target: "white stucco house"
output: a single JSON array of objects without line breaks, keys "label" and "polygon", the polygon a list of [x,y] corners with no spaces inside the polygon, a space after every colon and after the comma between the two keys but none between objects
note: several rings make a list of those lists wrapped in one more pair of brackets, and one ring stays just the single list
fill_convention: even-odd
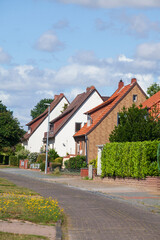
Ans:
[{"label": "white stucco house", "polygon": [[[33,120],[27,124],[25,125],[28,126],[28,132],[26,133],[25,134],[22,140],[22,143],[25,148],[31,152],[40,152],[41,147],[43,146],[43,142],[44,132],[48,131],[47,130],[48,124],[48,107],[43,113]],[[60,115],[62,110],[63,110],[64,105],[67,104],[69,105],[69,103],[66,97],[62,93],[58,95],[56,95],[55,94],[54,99],[53,101],[50,105],[50,120],[54,119],[55,118]]]},{"label": "white stucco house", "polygon": [[[49,143],[49,148],[54,148],[60,156],[64,157],[67,154],[75,154],[75,141],[73,137],[73,136],[76,132],[82,128],[87,121],[87,117],[84,113],[89,110],[95,107],[103,102],[103,99],[93,85],[90,87],[85,90],[87,91],[77,95],[77,96],[71,103],[65,111],[59,116],[50,122]],[[46,142],[46,134],[45,132],[44,138],[44,142]]]}]

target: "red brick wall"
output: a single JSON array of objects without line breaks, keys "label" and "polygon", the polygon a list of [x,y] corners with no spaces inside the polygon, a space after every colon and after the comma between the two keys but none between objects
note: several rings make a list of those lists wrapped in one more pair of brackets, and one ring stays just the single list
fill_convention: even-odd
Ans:
[{"label": "red brick wall", "polygon": [[160,177],[146,177],[146,179],[140,179],[124,178],[111,178],[106,177],[102,179],[99,177],[95,177],[93,181],[100,181],[105,183],[109,183],[119,185],[131,186],[138,187],[144,187],[142,188],[147,189],[155,191],[160,191]]}]

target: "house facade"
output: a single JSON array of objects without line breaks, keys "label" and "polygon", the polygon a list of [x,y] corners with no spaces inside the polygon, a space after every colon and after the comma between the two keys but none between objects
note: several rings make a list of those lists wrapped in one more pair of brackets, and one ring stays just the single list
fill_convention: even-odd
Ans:
[{"label": "house facade", "polygon": [[108,100],[96,107],[85,113],[88,117],[88,121],[74,136],[76,143],[76,155],[80,149],[83,154],[87,150],[87,158],[88,162],[93,159],[97,157],[97,145],[103,145],[109,141],[109,136],[116,125],[118,125],[119,117],[119,113],[125,105],[126,109],[132,106],[132,104],[138,105],[144,102],[146,98],[146,95],[138,84],[136,79],[134,77],[129,85],[125,86],[122,80],[119,83],[118,88],[112,96]]},{"label": "house facade", "polygon": [[155,119],[159,118],[160,120],[160,91],[158,91],[158,92],[146,100],[142,103],[142,107],[144,108],[146,107],[148,111],[149,112],[150,112],[154,119]]},{"label": "house facade", "polygon": [[[93,85],[91,87],[86,89],[86,91],[81,94],[77,95],[77,96],[71,103],[67,109],[59,116],[52,121],[51,122],[51,128],[49,134],[49,148],[53,148],[57,151],[60,156],[66,156],[66,154],[75,154],[75,141],[73,135],[82,128],[87,121],[87,116],[83,113],[94,107],[102,103],[103,101],[102,97],[100,95]],[[44,141],[46,141],[46,132],[44,136]]]},{"label": "house facade", "polygon": [[[43,146],[43,142],[44,132],[47,131],[48,125],[48,107],[43,113],[33,120],[27,124],[25,125],[28,126],[28,131],[24,136],[22,142],[23,146],[28,150],[31,152],[40,152],[41,147]],[[50,105],[50,118],[51,120],[60,115],[63,108],[65,104],[70,104],[62,92],[61,94],[57,95],[54,96],[54,100],[53,101]]]}]

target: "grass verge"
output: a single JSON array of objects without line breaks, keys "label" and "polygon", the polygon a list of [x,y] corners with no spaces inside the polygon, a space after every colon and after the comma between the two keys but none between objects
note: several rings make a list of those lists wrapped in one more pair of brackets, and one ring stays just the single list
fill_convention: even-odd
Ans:
[{"label": "grass verge", "polygon": [[41,224],[54,225],[59,219],[63,220],[63,209],[59,208],[57,200],[50,198],[44,198],[40,196],[36,193],[28,189],[19,187],[7,180],[3,178],[0,178],[0,219],[4,220],[9,219],[16,219],[28,221]]},{"label": "grass verge", "polygon": [[50,240],[46,237],[33,235],[24,235],[16,234],[8,233],[0,232],[0,239],[3,240]]}]

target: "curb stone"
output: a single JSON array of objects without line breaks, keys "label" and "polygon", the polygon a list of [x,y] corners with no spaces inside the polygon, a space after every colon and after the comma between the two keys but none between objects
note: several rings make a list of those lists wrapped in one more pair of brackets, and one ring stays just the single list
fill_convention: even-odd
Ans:
[{"label": "curb stone", "polygon": [[62,223],[60,219],[56,224],[56,240],[62,240],[62,234],[61,223]]}]

